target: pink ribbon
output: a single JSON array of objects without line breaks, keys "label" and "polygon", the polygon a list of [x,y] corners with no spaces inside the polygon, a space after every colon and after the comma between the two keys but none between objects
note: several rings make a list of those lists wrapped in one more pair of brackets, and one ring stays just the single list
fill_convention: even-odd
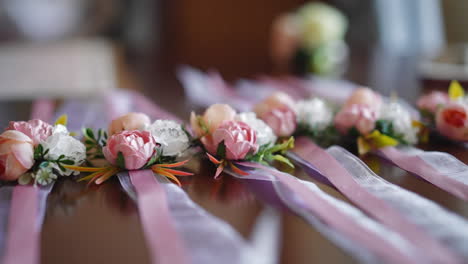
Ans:
[{"label": "pink ribbon", "polygon": [[39,212],[38,193],[38,188],[31,186],[21,186],[19,185],[14,188],[12,196],[8,226],[8,232],[4,258],[3,261],[4,264],[33,263],[39,263],[40,255],[40,229],[41,225],[36,223]]},{"label": "pink ribbon", "polygon": [[239,164],[243,166],[260,169],[268,173],[276,178],[280,182],[287,186],[291,190],[290,194],[298,195],[303,202],[306,208],[313,211],[329,225],[353,238],[354,240],[378,253],[382,257],[393,263],[414,263],[414,260],[406,255],[389,243],[373,233],[350,220],[350,218],[345,216],[334,206],[330,205],[328,201],[324,199],[307,189],[305,185],[301,183],[295,178],[290,175],[281,172],[277,170],[257,163],[249,162],[240,162]]},{"label": "pink ribbon", "polygon": [[176,264],[189,263],[183,242],[178,233],[175,227],[169,211],[168,204],[165,191],[155,177],[151,170],[137,170],[135,171],[129,171],[131,181],[137,192],[137,201],[142,225],[145,232],[145,237],[149,245],[153,263],[164,264]]},{"label": "pink ribbon", "polygon": [[458,259],[451,250],[432,238],[419,227],[413,224],[384,201],[373,195],[354,180],[347,170],[338,163],[336,159],[315,144],[309,139],[304,137],[296,138],[296,147],[294,151],[298,156],[314,165],[332,184],[352,201],[380,221],[394,230],[402,234],[411,242],[418,244],[418,247],[424,249],[428,255],[432,255],[435,259],[442,260],[446,263],[457,263]]},{"label": "pink ribbon", "polygon": [[387,147],[381,149],[377,151],[377,154],[390,161],[402,169],[418,176],[437,186],[454,195],[468,202],[468,185],[454,179],[445,175],[429,165],[422,159],[419,156],[407,154],[400,151],[394,147]]},{"label": "pink ribbon", "polygon": [[[136,171],[129,171],[131,181],[137,192],[137,203],[146,241],[148,242],[151,256],[154,263],[176,263],[188,263],[188,256],[186,253],[185,246],[173,224],[172,216],[169,211],[168,204],[165,191],[157,181],[152,171],[148,170],[140,170]],[[165,116],[172,119],[172,115],[157,107],[142,95],[129,91],[119,91],[107,97],[105,102],[109,119],[115,118],[129,111],[140,111],[145,112],[151,115]],[[127,105],[117,105],[117,101]]]},{"label": "pink ribbon", "polygon": [[[43,212],[39,211],[44,209],[40,209],[39,202],[39,191],[38,187],[30,185],[24,186],[18,185],[14,187],[12,197],[8,225],[7,237],[5,247],[5,253],[3,263],[6,264],[31,263],[29,264],[39,263],[40,259],[40,231],[42,224],[42,218]],[[52,117],[54,106],[53,101],[46,99],[41,99],[34,102],[31,113],[31,119],[39,119],[47,121]]]}]

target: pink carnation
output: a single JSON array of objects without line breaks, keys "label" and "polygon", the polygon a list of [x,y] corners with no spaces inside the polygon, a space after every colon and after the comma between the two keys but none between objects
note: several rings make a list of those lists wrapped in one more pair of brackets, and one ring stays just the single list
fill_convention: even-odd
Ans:
[{"label": "pink carnation", "polygon": [[34,146],[37,146],[41,142],[48,138],[52,133],[53,127],[49,124],[43,121],[38,119],[26,121],[11,121],[8,126],[7,130],[16,130],[21,132],[31,138],[33,142]]}]

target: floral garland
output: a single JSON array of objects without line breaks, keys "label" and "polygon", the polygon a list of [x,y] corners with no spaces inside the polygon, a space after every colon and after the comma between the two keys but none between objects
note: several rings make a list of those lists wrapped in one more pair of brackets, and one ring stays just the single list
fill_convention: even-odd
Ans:
[{"label": "floral garland", "polygon": [[254,106],[254,110],[258,116],[268,124],[278,134],[285,136],[295,135],[309,137],[322,146],[329,146],[335,144],[346,144],[353,141],[357,146],[359,155],[363,155],[373,150],[388,146],[405,145],[415,145],[425,132],[423,124],[412,117],[410,113],[400,101],[393,99],[383,100],[380,95],[367,88],[359,88],[353,92],[341,109],[338,109],[321,98],[312,98],[295,102],[290,96],[282,92],[276,92]]},{"label": "floral garland", "polygon": [[178,157],[190,147],[190,136],[181,125],[173,121],[167,120],[160,120],[150,123],[150,119],[147,115],[140,113],[129,113],[112,121],[108,128],[108,132],[101,130],[94,131],[89,128],[84,129],[83,131],[88,163],[95,166],[82,167],[78,166],[64,166],[68,169],[81,172],[92,172],[78,181],[89,181],[89,183],[101,184],[119,172],[126,170],[137,170],[150,169],[155,173],[162,175],[172,180],[180,186],[181,184],[176,176],[188,176],[194,174],[174,169],[173,168],[186,164],[188,160],[175,162]]},{"label": "floral garland", "polygon": [[8,127],[0,136],[0,180],[9,182],[16,181],[21,184],[28,184],[33,181],[35,185],[39,184],[44,186],[50,184],[55,181],[61,176],[68,176],[78,174],[76,172],[67,168],[69,166],[76,166],[81,164],[86,160],[85,150],[85,146],[78,140],[73,137],[66,127],[67,119],[67,115],[62,115],[53,126],[41,120],[37,119],[26,121],[14,121],[10,122]]},{"label": "floral garland", "polygon": [[[239,168],[236,164],[243,161],[251,161],[264,164],[268,164],[277,161],[286,164],[291,167],[295,166],[281,154],[294,147],[294,137],[283,137],[283,134],[275,134],[271,127],[261,120],[257,118],[255,113],[251,112],[237,113],[231,106],[224,104],[215,104],[207,108],[203,115],[197,115],[192,111],[190,121],[192,129],[196,136],[195,143],[203,148],[210,161],[217,166],[215,177],[216,179],[226,167],[230,167],[234,172],[244,176],[248,173]],[[278,138],[277,135],[280,136],[279,143],[275,144]]]},{"label": "floral garland", "polygon": [[464,142],[468,141],[468,98],[465,94],[464,90],[458,81],[452,81],[450,85],[447,93],[438,91],[434,91],[419,98],[417,105],[428,127],[431,127],[442,135],[452,140]]}]

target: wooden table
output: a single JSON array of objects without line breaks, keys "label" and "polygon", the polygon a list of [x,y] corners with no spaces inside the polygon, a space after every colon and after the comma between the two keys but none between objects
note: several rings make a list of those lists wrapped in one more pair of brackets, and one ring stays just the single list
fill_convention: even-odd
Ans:
[{"label": "wooden table", "polygon": [[[59,181],[48,199],[47,212],[42,233],[42,263],[115,263],[149,263],[149,258],[138,217],[137,208],[121,188],[117,180],[113,179],[98,187],[86,188],[85,183],[77,183],[70,180]],[[190,167],[196,172],[195,176],[184,182],[184,189],[194,201],[208,211],[229,223],[245,237],[249,237],[257,216],[265,205],[240,182],[225,175],[218,182],[213,179],[214,168],[207,163],[197,166],[197,161],[193,161]],[[280,259],[282,263],[350,263],[354,261],[350,256],[335,246],[302,219],[286,211],[282,211]],[[165,108],[186,119],[191,107],[184,99],[181,87],[175,80],[172,69],[164,71],[156,70],[151,66],[137,74],[133,74],[127,63],[119,61],[119,81],[122,86],[141,90],[155,101]],[[398,169],[383,166],[381,176],[393,183],[422,195],[463,216],[468,218],[468,204],[438,188]],[[365,85],[376,81],[368,77],[372,74],[372,61],[358,54],[352,60],[352,65],[359,68],[352,67],[348,77]],[[453,154],[464,162],[468,162],[468,155],[464,146],[439,144],[425,147],[429,149],[442,150]],[[403,87],[396,85],[398,93],[404,97],[413,100],[418,91],[409,86]],[[347,201],[340,193],[318,183],[327,192],[343,200]],[[405,79],[398,82],[417,83],[415,76],[407,73]],[[20,108],[24,110],[18,113],[17,119],[26,119],[26,108]],[[300,178],[311,180],[298,168],[295,173]],[[385,93],[389,91],[380,89]]]}]

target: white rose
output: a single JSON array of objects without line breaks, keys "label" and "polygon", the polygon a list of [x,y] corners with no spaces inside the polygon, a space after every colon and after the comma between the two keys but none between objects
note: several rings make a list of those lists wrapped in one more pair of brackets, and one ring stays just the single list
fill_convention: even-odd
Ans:
[{"label": "white rose", "polygon": [[237,114],[235,118],[236,121],[240,121],[246,123],[252,129],[257,132],[257,144],[260,146],[267,144],[273,143],[274,144],[276,142],[277,138],[273,131],[265,122],[260,119],[257,118],[255,113],[253,112],[245,112],[243,113]]},{"label": "white rose", "polygon": [[150,131],[157,143],[160,143],[162,147],[163,155],[168,156],[176,156],[180,155],[188,148],[190,143],[189,138],[179,123],[169,120],[156,120],[154,123],[145,127],[144,130]]},{"label": "white rose", "polygon": [[[45,140],[45,141],[41,143],[44,149],[49,151],[45,158],[47,160],[57,160],[62,154],[68,159],[73,161],[75,165],[79,165],[85,161],[86,157],[86,149],[83,143],[73,137],[68,135],[68,132],[64,126],[57,125],[52,135]],[[65,172],[61,172],[63,175],[68,176],[72,174],[79,174],[79,172],[67,169]]]},{"label": "white rose", "polygon": [[311,129],[322,130],[329,126],[333,119],[333,113],[332,109],[326,102],[321,99],[317,98],[311,98],[313,99],[299,101],[295,104],[294,109],[296,113],[298,123],[306,125]]},{"label": "white rose", "polygon": [[413,120],[409,111],[401,104],[396,101],[392,101],[383,103],[380,111],[378,119],[385,120],[392,122],[394,132],[398,133],[403,135],[403,139],[410,144],[416,144],[418,140],[417,133],[419,132],[419,128],[414,126],[412,122]]}]

